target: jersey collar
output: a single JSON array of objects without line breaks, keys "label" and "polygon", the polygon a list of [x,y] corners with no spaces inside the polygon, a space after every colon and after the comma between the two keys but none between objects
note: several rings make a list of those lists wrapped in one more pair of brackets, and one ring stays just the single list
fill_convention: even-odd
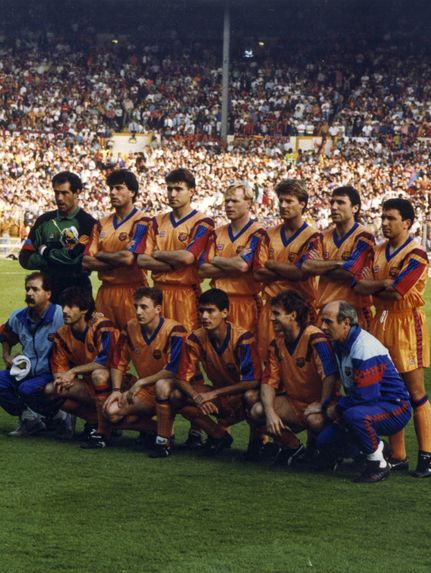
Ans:
[{"label": "jersey collar", "polygon": [[147,337],[144,331],[141,326],[141,333],[145,343],[149,346],[151,345],[151,344],[157,336],[164,322],[164,318],[162,317],[161,316],[159,323],[153,333],[150,337]]},{"label": "jersey collar", "polygon": [[228,322],[226,323],[227,329],[226,335],[224,340],[220,346],[218,346],[216,341],[210,336],[209,337],[211,344],[218,355],[222,355],[225,351],[229,343],[231,336],[231,324]]},{"label": "jersey collar", "polygon": [[114,229],[117,229],[125,223],[132,217],[137,213],[138,209],[136,207],[132,209],[132,210],[122,221],[118,222],[116,213],[115,215],[114,213],[113,222]]},{"label": "jersey collar", "polygon": [[333,240],[338,249],[347,239],[358,227],[359,223],[355,222],[354,224],[348,232],[343,236],[339,239],[337,238],[336,229],[334,229],[333,234]]},{"label": "jersey collar", "polygon": [[57,209],[57,214],[56,218],[59,220],[71,220],[76,217],[81,208],[78,206],[74,212],[69,215],[65,216],[60,215],[59,211]]},{"label": "jersey collar", "polygon": [[296,239],[297,237],[308,225],[305,221],[301,226],[300,228],[299,228],[289,237],[286,236],[286,229],[284,224],[281,225],[280,234],[282,242],[284,247],[286,247]]},{"label": "jersey collar", "polygon": [[238,235],[234,235],[231,224],[228,225],[228,232],[229,238],[233,244],[242,234],[246,232],[253,223],[254,222],[251,218],[249,220],[237,234]]},{"label": "jersey collar", "polygon": [[385,249],[386,260],[389,261],[401,251],[406,245],[410,243],[413,239],[410,235],[404,243],[391,253],[390,254],[389,247],[389,240],[387,243]]},{"label": "jersey collar", "polygon": [[193,209],[190,213],[181,219],[177,221],[176,221],[172,211],[169,215],[170,221],[173,227],[175,228],[182,224],[196,214],[197,214],[197,210]]}]

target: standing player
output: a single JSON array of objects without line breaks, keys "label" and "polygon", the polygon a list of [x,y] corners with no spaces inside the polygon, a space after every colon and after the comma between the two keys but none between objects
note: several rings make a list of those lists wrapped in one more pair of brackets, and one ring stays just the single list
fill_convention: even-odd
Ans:
[{"label": "standing player", "polygon": [[264,233],[260,225],[250,218],[250,211],[254,196],[253,190],[245,180],[234,183],[228,187],[224,195],[225,211],[231,222],[216,229],[211,236],[206,249],[199,261],[199,275],[203,278],[211,278],[211,286],[225,291],[229,298],[229,318],[231,322],[256,334],[260,303],[258,295],[259,285],[254,279],[251,271],[257,246],[259,239]]},{"label": "standing player", "polygon": [[[93,412],[95,407],[97,415],[97,429],[92,429],[87,440],[80,446],[87,449],[104,448],[111,433],[111,427],[103,413],[103,405],[111,390],[109,369],[113,358],[113,353],[119,338],[119,331],[115,329],[111,321],[94,313],[94,301],[88,292],[77,287],[72,287],[63,291],[63,312],[64,324],[53,337],[54,346],[51,358],[51,365],[54,381],[46,386],[45,393],[53,398],[63,398],[67,401],[62,405],[65,410],[71,409],[73,414],[87,418],[83,413]],[[73,407],[69,408],[72,402]]]},{"label": "standing player", "polygon": [[[166,407],[165,401],[157,401],[156,385],[159,380],[172,379],[176,376],[186,331],[184,327],[174,320],[166,319],[161,315],[162,293],[156,288],[141,288],[134,293],[135,318],[128,322],[121,336],[115,361],[111,370],[113,391],[105,404],[105,412],[113,423],[122,421],[122,428],[142,430],[141,419],[146,420],[148,429],[155,425],[151,418],[158,412],[157,423],[156,452],[165,456],[170,455],[172,424],[165,429],[163,411]],[[130,361],[135,368],[139,378],[127,391],[121,392],[124,374],[127,370]]]},{"label": "standing player", "polygon": [[[254,334],[228,322],[229,300],[226,293],[218,289],[210,289],[199,296],[199,312],[203,327],[190,334],[184,347],[177,376],[177,389],[173,390],[173,383],[166,382],[159,387],[160,397],[170,398],[175,409],[192,421],[195,425],[210,434],[202,452],[207,455],[214,455],[231,446],[232,437],[223,429],[245,419],[244,398],[246,392],[258,386],[261,374]],[[200,365],[204,368],[211,385],[202,384]],[[220,420],[218,425],[208,415],[215,415]],[[164,415],[168,416],[167,408]]]},{"label": "standing player", "polygon": [[308,194],[303,181],[292,179],[287,179],[282,181],[277,185],[275,190],[279,199],[280,213],[283,223],[267,231],[267,236],[262,239],[258,247],[256,258],[254,278],[264,283],[264,305],[259,321],[258,337],[259,341],[259,350],[262,360],[266,359],[270,342],[275,337],[270,319],[271,313],[271,299],[285,289],[295,289],[302,295],[309,306],[313,308],[317,292],[317,280],[313,277],[309,277],[302,269],[302,264],[308,250],[321,251],[321,234],[304,221],[303,214],[307,206]]},{"label": "standing player", "polygon": [[352,287],[353,278],[366,266],[370,264],[372,249],[375,243],[374,238],[366,228],[357,222],[361,206],[360,196],[356,189],[350,186],[343,186],[335,189],[332,194],[331,203],[331,216],[335,226],[323,231],[323,261],[320,253],[310,250],[302,267],[304,271],[314,275],[320,275],[319,285],[318,306],[319,311],[327,304],[334,300],[343,300],[351,304],[357,311],[361,326],[368,330],[370,325],[371,315],[371,297],[356,294]]},{"label": "standing player", "polygon": [[[308,324],[309,308],[301,296],[294,291],[284,291],[271,300],[271,319],[276,336],[270,344],[267,364],[263,375],[260,393],[261,401],[256,403],[251,410],[251,418],[257,423],[265,423],[267,431],[281,447],[273,463],[285,463],[290,466],[306,450],[295,434],[306,429],[316,434],[324,427],[324,409],[329,403],[333,396],[338,375],[338,369],[330,343],[320,329]],[[254,449],[251,443],[249,450]]]},{"label": "standing player", "polygon": [[79,286],[91,292],[91,284],[87,272],[82,269],[82,256],[93,226],[96,222],[94,218],[79,207],[79,194],[82,189],[81,179],[74,173],[65,171],[57,174],[53,177],[52,182],[57,210],[48,212],[38,217],[29,234],[20,252],[19,261],[23,268],[32,270],[39,269],[45,273],[50,279],[52,284],[52,302],[59,303],[61,292],[71,286]]},{"label": "standing player", "polygon": [[100,271],[98,275],[102,283],[96,298],[96,310],[102,313],[111,320],[117,328],[122,329],[135,315],[133,303],[133,294],[137,287],[147,285],[145,272],[138,267],[134,259],[131,266],[121,266],[121,257],[115,256],[127,247],[131,239],[132,230],[137,222],[148,223],[149,218],[143,217],[142,212],[133,206],[138,193],[139,185],[136,175],[125,169],[113,171],[108,177],[106,181],[110,191],[110,199],[115,212],[101,219],[93,228],[89,242],[84,252],[83,265],[84,269]]},{"label": "standing player", "polygon": [[197,261],[205,248],[210,234],[213,229],[213,220],[192,208],[191,203],[195,189],[195,178],[189,170],[180,168],[170,172],[166,178],[168,200],[173,211],[156,216],[153,220],[147,232],[139,224],[129,251],[138,255],[137,261],[139,267],[151,271],[155,286],[163,292],[163,316],[176,320],[182,324],[190,331],[198,326],[197,299],[200,293],[200,278],[197,271]]},{"label": "standing player", "polygon": [[[424,312],[424,295],[428,274],[428,261],[427,254],[409,233],[415,217],[414,208],[407,199],[389,199],[383,203],[382,228],[386,240],[375,247],[372,272],[365,273],[355,287],[356,293],[373,295],[376,313],[372,323],[372,332],[389,350],[395,365],[402,376],[409,391],[414,411],[414,423],[419,446],[418,461],[416,471],[413,475],[417,477],[431,477],[431,408],[424,384],[424,368],[430,366],[429,351],[429,335]],[[394,436],[391,440],[392,455],[391,464],[394,469],[403,469],[408,467],[403,433]]]}]

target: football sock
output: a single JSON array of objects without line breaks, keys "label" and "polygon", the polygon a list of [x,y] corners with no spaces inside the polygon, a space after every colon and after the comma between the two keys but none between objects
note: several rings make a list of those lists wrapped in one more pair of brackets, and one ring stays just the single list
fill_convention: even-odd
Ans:
[{"label": "football sock", "polygon": [[387,463],[385,459],[384,460],[383,451],[384,445],[383,441],[380,441],[378,446],[376,450],[370,454],[367,455],[367,460],[374,461],[379,461],[379,468],[383,468],[387,467]]},{"label": "football sock", "polygon": [[179,411],[187,420],[193,421],[193,425],[201,430],[205,431],[208,435],[216,439],[220,439],[224,437],[225,433],[224,428],[217,423],[213,421],[210,417],[203,414],[200,409],[195,406],[190,405],[186,405]]},{"label": "football sock", "polygon": [[391,457],[395,460],[400,461],[406,459],[407,455],[405,444],[404,430],[401,431],[394,434],[389,437],[389,441],[391,449]]},{"label": "football sock", "polygon": [[286,448],[293,449],[297,449],[301,444],[300,440],[296,436],[291,430],[285,429],[280,436],[274,436],[274,440],[281,445]]},{"label": "football sock", "polygon": [[414,414],[414,425],[420,451],[431,452],[431,404],[425,395],[426,401],[420,400],[417,406],[417,402],[413,402]]},{"label": "football sock", "polygon": [[110,437],[112,432],[112,428],[111,424],[104,414],[104,404],[110,393],[110,388],[108,384],[95,385],[95,401],[97,416],[97,431],[101,434],[106,437]]},{"label": "football sock", "polygon": [[156,437],[155,443],[156,445],[167,446],[169,445],[169,439],[158,435]]},{"label": "football sock", "polygon": [[169,401],[169,399],[165,400],[157,399],[156,403],[157,423],[157,435],[161,436],[168,439],[172,436],[175,415]]}]

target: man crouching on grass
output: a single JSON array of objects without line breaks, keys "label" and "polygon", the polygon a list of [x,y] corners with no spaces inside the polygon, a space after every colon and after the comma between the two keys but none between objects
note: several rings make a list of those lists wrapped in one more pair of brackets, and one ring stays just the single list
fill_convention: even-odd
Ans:
[{"label": "man crouching on grass", "polygon": [[[244,401],[246,392],[257,387],[260,380],[261,372],[255,337],[252,333],[227,321],[229,309],[229,298],[223,290],[213,288],[203,293],[198,299],[198,309],[202,327],[192,332],[186,340],[180,360],[176,383],[164,380],[158,385],[159,399],[168,399],[171,406],[171,412],[179,412],[209,436],[201,451],[202,455],[213,456],[230,447],[233,440],[226,428],[245,419]],[[207,384],[203,383],[200,366],[204,368],[209,380]],[[164,415],[169,417],[169,412],[166,408]],[[212,414],[216,417],[218,422],[211,419]]]},{"label": "man crouching on grass", "polygon": [[[284,464],[290,466],[305,454],[305,449],[296,434],[306,429],[309,431],[309,448],[314,441],[314,437],[323,427],[326,421],[322,412],[325,405],[332,401],[339,373],[330,342],[319,328],[308,324],[309,308],[302,296],[293,291],[283,291],[271,300],[271,320],[276,337],[272,341],[269,347],[268,359],[263,376],[260,392],[260,401],[253,406],[250,413],[252,420],[274,438],[279,449],[273,462],[275,465]],[[247,459],[258,459],[259,444],[250,443]]]},{"label": "man crouching on grass", "polygon": [[411,418],[411,409],[408,392],[402,379],[395,367],[386,348],[373,336],[358,326],[358,315],[351,305],[343,301],[334,301],[324,307],[320,317],[323,331],[332,341],[344,389],[346,395],[340,398],[334,408],[328,408],[327,413],[333,422],[319,434],[317,445],[320,452],[335,457],[351,446],[356,446],[366,457],[366,469],[355,481],[366,483],[378,482],[388,477],[390,468],[382,453],[384,444],[379,435],[389,436],[401,430]]},{"label": "man crouching on grass", "polygon": [[92,429],[81,447],[86,449],[105,448],[111,433],[111,426],[104,415],[103,406],[111,391],[110,376],[110,366],[113,359],[114,349],[118,343],[119,331],[115,329],[111,321],[100,315],[95,314],[94,300],[88,292],[78,287],[71,287],[62,292],[62,303],[64,324],[53,337],[54,346],[51,358],[51,365],[54,381],[46,386],[45,393],[51,397],[65,399],[63,409],[84,418],[89,422],[97,420],[97,429]]}]

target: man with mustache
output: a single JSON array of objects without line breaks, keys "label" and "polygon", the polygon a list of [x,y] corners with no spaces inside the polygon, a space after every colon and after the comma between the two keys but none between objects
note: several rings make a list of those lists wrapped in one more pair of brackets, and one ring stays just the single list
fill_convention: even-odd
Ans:
[{"label": "man with mustache", "polygon": [[[0,326],[0,340],[3,351],[3,359],[8,369],[0,372],[0,405],[10,414],[20,419],[17,429],[8,435],[13,436],[22,436],[35,434],[45,429],[45,424],[35,411],[45,415],[52,415],[57,408],[43,395],[45,386],[52,380],[49,361],[52,345],[49,336],[64,324],[61,307],[51,302],[51,286],[48,278],[40,272],[34,272],[25,278],[26,307],[13,312],[5,324]],[[30,366],[29,372],[23,378],[18,374],[13,375],[15,369],[11,370],[14,360],[12,349],[16,344],[21,344],[23,358],[22,363],[17,364],[18,369],[28,361]],[[58,430],[72,432],[70,421],[62,411],[53,416]]]}]

